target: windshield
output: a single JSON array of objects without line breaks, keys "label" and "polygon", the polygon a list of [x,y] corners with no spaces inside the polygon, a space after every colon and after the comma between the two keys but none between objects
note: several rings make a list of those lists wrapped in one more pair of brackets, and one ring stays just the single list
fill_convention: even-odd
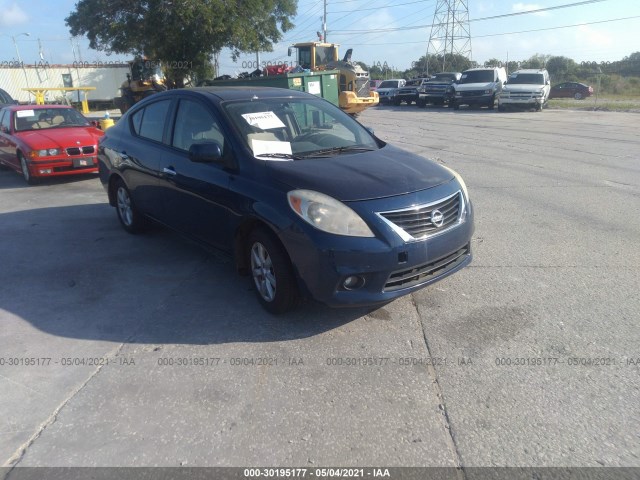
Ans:
[{"label": "windshield", "polygon": [[84,126],[90,126],[89,121],[73,108],[41,108],[37,109],[19,110],[14,112],[15,131],[22,131],[46,129]]},{"label": "windshield", "polygon": [[440,74],[435,74],[434,78],[431,79],[431,81],[455,81],[456,79],[456,74],[452,73],[438,73]]},{"label": "windshield", "polygon": [[512,74],[508,80],[508,84],[529,84],[544,85],[545,83],[543,74]]},{"label": "windshield", "polygon": [[379,86],[378,88],[398,88],[399,82],[397,81],[383,81]]},{"label": "windshield", "polygon": [[475,71],[468,71],[463,73],[459,82],[459,83],[463,84],[468,83],[487,83],[494,82],[494,70],[477,70]]},{"label": "windshield", "polygon": [[373,136],[357,122],[328,102],[314,99],[267,99],[226,102],[224,108],[235,128],[256,158],[266,160],[298,160],[311,157],[325,157],[352,152],[371,150],[380,148]]}]

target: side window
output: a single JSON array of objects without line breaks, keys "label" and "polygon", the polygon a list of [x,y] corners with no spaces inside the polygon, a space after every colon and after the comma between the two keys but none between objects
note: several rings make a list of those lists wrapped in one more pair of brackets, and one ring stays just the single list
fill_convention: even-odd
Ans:
[{"label": "side window", "polygon": [[160,142],[162,141],[164,127],[171,100],[163,100],[150,104],[141,110],[132,115],[132,123],[135,133],[144,138]]},{"label": "side window", "polygon": [[202,105],[194,100],[181,99],[179,105],[172,140],[172,145],[177,148],[188,151],[192,144],[199,143],[214,142],[218,143],[223,151],[225,142],[219,123],[215,118],[213,114]]},{"label": "side window", "polygon": [[5,130],[5,128],[8,133],[10,129],[10,112],[7,110],[5,110],[0,112],[0,125],[4,131]]}]

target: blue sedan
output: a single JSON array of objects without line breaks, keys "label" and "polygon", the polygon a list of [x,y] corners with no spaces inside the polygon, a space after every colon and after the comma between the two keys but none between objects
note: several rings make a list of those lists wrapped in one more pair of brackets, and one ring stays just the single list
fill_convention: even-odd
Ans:
[{"label": "blue sedan", "polygon": [[174,90],[156,94],[136,104],[100,139],[98,156],[101,181],[124,229],[133,234],[143,231],[151,221],[163,224],[199,241],[233,253],[239,273],[251,276],[260,303],[272,314],[292,310],[302,298],[310,297],[330,306],[364,306],[384,303],[440,280],[470,264],[473,211],[465,183],[457,173],[434,162],[385,143],[337,107],[313,95],[286,89],[245,87],[208,87]]}]

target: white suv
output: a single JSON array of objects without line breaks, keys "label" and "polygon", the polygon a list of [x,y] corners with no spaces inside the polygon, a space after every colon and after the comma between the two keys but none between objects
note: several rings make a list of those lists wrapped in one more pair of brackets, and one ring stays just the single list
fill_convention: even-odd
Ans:
[{"label": "white suv", "polygon": [[539,112],[547,102],[549,97],[550,87],[550,80],[549,75],[546,69],[523,69],[510,74],[507,81],[507,85],[503,89],[502,93],[499,99],[499,110],[504,111],[507,106],[520,106],[537,109]]}]

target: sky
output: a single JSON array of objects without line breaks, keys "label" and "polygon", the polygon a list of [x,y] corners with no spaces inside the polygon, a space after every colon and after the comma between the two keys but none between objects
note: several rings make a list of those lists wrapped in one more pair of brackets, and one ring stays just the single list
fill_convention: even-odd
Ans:
[{"label": "sky", "polygon": [[[460,4],[468,6],[472,59],[480,63],[495,58],[502,60],[525,60],[536,54],[564,56],[579,62],[603,62],[619,60],[640,49],[640,0],[538,0],[524,1],[494,0],[455,0]],[[405,70],[426,53],[436,9],[441,0],[327,0],[327,41],[340,44],[341,56],[349,48],[353,48],[353,59],[368,64],[385,64],[398,70]],[[19,54],[22,62],[34,64],[42,59],[52,64],[80,61],[94,63],[128,59],[126,55],[112,55],[89,49],[87,39],[77,38],[72,41],[64,20],[74,8],[77,0],[0,0],[0,66],[16,60]],[[287,56],[287,48],[291,43],[317,40],[317,32],[322,29],[323,0],[299,0],[298,14],[293,20],[295,28],[285,33],[281,42],[274,45],[273,52],[260,52],[260,62],[276,63],[293,60]],[[228,52],[223,51],[220,57],[221,73],[232,74],[252,69],[257,54],[242,55],[235,64]],[[520,13],[541,9],[549,9],[531,13]]]}]

